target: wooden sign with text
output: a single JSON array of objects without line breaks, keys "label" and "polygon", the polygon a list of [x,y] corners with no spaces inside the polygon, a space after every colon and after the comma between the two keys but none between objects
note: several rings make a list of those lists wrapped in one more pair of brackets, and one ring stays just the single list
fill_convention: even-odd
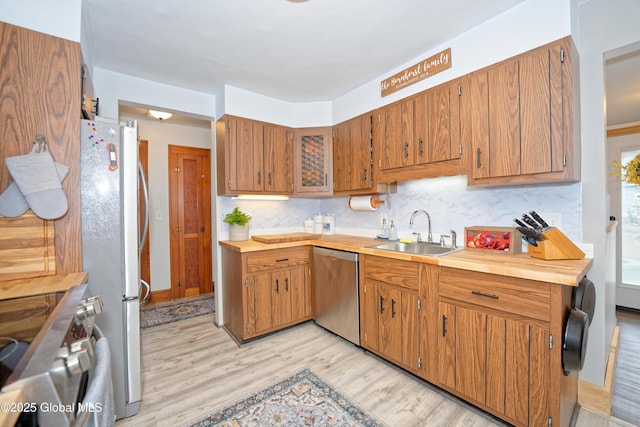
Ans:
[{"label": "wooden sign with text", "polygon": [[435,74],[451,67],[451,47],[440,52],[386,79],[381,82],[381,96],[383,97],[395,92],[403,88],[420,81]]}]

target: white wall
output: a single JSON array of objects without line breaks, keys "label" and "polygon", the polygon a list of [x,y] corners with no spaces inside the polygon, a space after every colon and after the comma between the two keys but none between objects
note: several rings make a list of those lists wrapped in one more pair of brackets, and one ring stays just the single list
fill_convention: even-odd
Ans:
[{"label": "white wall", "polygon": [[296,128],[332,125],[331,118],[331,102],[321,102],[293,103],[258,94],[225,84],[224,93],[223,111],[218,111],[218,115],[229,114]]},{"label": "white wall", "polygon": [[606,122],[604,98],[605,97],[604,56],[606,52],[640,40],[640,3],[636,0],[592,0],[588,1],[572,0],[572,7],[577,13],[577,33],[576,40],[580,54],[580,69],[582,157],[582,170],[583,204],[582,215],[584,240],[594,244],[594,264],[589,273],[589,278],[596,284],[597,302],[593,321],[590,328],[585,366],[580,374],[580,379],[602,386],[615,322],[615,292],[605,287],[606,228],[608,221],[608,201],[606,185],[610,166],[605,163],[606,155]]},{"label": "white wall", "polygon": [[[571,33],[569,0],[530,0],[516,6],[486,22],[407,62],[390,69],[388,73],[375,79],[335,100],[333,104],[333,123],[339,123],[350,118],[461,76],[473,71],[566,36]],[[380,94],[380,82],[390,76],[448,47],[452,48],[452,67],[446,70],[383,98]]]},{"label": "white wall", "polygon": [[81,41],[81,0],[0,0],[0,21],[8,23],[77,42]]},{"label": "white wall", "polygon": [[215,117],[215,109],[216,101],[213,95],[159,83],[99,68],[92,68],[94,90],[100,101],[99,114],[105,117],[118,118],[118,107],[120,103],[135,106],[152,106],[163,110],[212,121]]},{"label": "white wall", "polygon": [[152,291],[170,289],[170,250],[168,170],[168,145],[188,146],[211,149],[212,145],[212,133],[210,128],[189,126],[172,123],[170,119],[164,122],[133,116],[122,115],[118,118],[122,121],[131,120],[138,120],[138,131],[140,139],[148,140],[148,178],[150,201],[150,215],[149,232],[151,275],[151,283]]}]

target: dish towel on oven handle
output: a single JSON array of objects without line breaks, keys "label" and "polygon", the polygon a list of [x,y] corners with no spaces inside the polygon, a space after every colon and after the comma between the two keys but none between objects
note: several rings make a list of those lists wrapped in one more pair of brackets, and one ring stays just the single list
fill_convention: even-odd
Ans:
[{"label": "dish towel on oven handle", "polygon": [[95,357],[97,361],[93,372],[90,376],[90,382],[83,400],[85,412],[84,414],[78,414],[78,417],[86,417],[88,412],[88,419],[84,425],[88,427],[113,427],[115,424],[115,412],[111,371],[111,359],[110,348],[107,339],[103,337],[102,333],[95,324],[94,329],[98,328],[95,335],[101,337],[96,341],[95,352]]}]

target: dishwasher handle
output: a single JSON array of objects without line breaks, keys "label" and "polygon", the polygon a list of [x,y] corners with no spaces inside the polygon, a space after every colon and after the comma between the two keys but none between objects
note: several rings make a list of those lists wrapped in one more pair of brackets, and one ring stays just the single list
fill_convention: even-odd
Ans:
[{"label": "dishwasher handle", "polygon": [[323,256],[336,258],[341,260],[354,261],[358,261],[358,253],[331,249],[318,247],[314,247],[313,251],[314,255],[318,255]]}]

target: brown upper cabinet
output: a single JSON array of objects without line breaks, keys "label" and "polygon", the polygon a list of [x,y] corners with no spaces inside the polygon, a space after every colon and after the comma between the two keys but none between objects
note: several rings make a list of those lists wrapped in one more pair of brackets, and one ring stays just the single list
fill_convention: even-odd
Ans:
[{"label": "brown upper cabinet", "polygon": [[333,126],[333,188],[334,194],[362,194],[372,192],[376,184],[373,168],[373,144],[372,127],[373,113],[367,113]]},{"label": "brown upper cabinet", "polygon": [[294,195],[315,196],[324,196],[332,194],[333,181],[332,150],[332,127],[316,127],[314,128],[300,128],[295,130],[294,153]]},{"label": "brown upper cabinet", "polygon": [[415,179],[466,173],[469,156],[467,156],[470,139],[468,98],[469,98],[468,77],[463,77],[435,87],[408,98],[383,107],[377,111],[377,127],[374,131],[374,140],[379,150],[379,182],[405,181]]},{"label": "brown upper cabinet", "polygon": [[579,104],[577,90],[573,90],[576,78],[571,60],[578,60],[571,38],[567,37],[471,74],[471,84],[473,158],[469,178],[469,184],[495,184],[579,180],[579,122],[573,108]]},{"label": "brown upper cabinet", "polygon": [[286,127],[233,116],[225,116],[217,122],[216,131],[216,137],[218,170],[218,195],[232,195],[243,193],[291,194],[293,189],[292,181],[293,165],[293,135],[292,130]]}]

